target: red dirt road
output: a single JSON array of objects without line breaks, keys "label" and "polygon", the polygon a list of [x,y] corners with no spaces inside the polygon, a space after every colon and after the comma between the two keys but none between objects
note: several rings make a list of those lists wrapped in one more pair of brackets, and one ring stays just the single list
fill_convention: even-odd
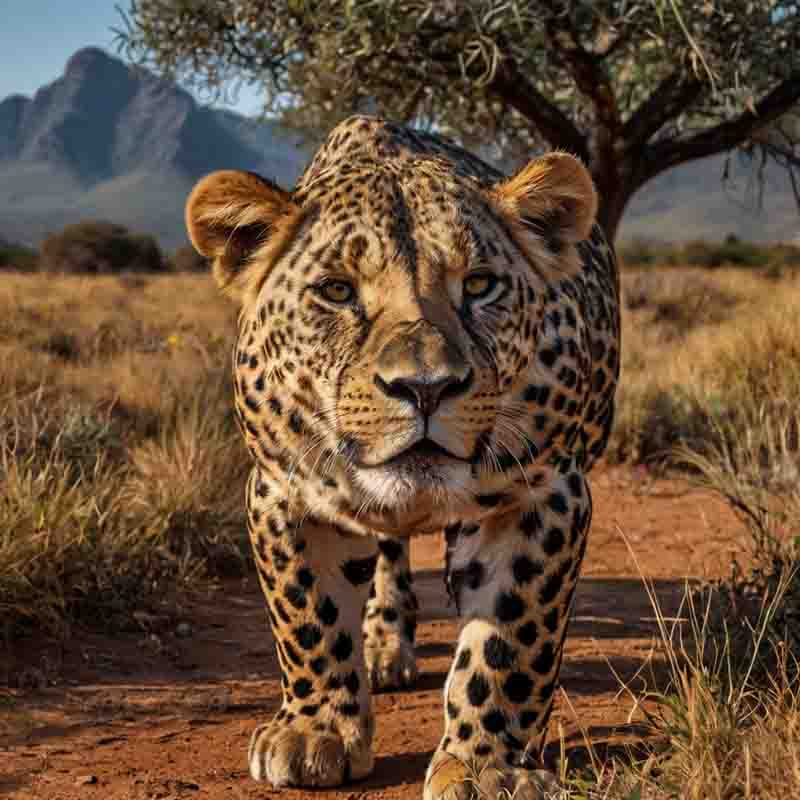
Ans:
[{"label": "red dirt road", "polygon": [[[257,583],[252,579],[227,583],[218,593],[188,602],[182,617],[191,625],[159,627],[158,620],[142,620],[158,631],[107,638],[78,632],[63,646],[35,640],[16,645],[14,654],[0,652],[0,796],[53,800],[144,800],[189,798],[223,800],[277,797],[279,793],[249,779],[244,756],[251,729],[277,710],[280,700],[278,668]],[[740,528],[728,510],[717,500],[675,481],[650,481],[644,472],[604,468],[593,475],[594,523],[562,672],[562,683],[573,709],[560,700],[550,727],[550,758],[558,757],[558,725],[562,724],[568,750],[577,756],[583,739],[572,709],[595,743],[623,738],[632,701],[620,688],[611,668],[624,680],[631,679],[648,659],[655,630],[654,617],[637,569],[618,530],[627,536],[645,576],[652,579],[665,614],[674,615],[683,592],[684,578],[726,573]],[[376,768],[367,780],[330,791],[281,790],[282,800],[386,798],[421,798],[425,767],[441,735],[443,717],[441,693],[457,630],[452,607],[448,607],[441,574],[443,543],[437,536],[413,541],[412,554],[422,611],[417,650],[421,675],[414,690],[377,695]]]}]

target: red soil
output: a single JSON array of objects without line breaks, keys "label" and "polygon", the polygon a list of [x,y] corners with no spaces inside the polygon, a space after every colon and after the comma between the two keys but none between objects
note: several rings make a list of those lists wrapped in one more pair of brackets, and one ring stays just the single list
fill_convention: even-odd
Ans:
[{"label": "red soil", "polygon": [[[151,631],[108,637],[77,631],[64,643],[28,640],[15,644],[14,653],[0,653],[0,794],[16,798],[134,800],[181,798],[232,800],[277,796],[277,792],[248,778],[245,755],[251,729],[273,713],[281,701],[278,668],[257,583],[252,578],[228,583],[219,592],[190,600],[181,613],[192,627],[179,639],[174,622],[142,618]],[[582,757],[583,727],[596,745],[638,735],[636,726],[627,724],[633,701],[617,681],[633,679],[650,658],[655,631],[654,613],[622,534],[628,539],[643,574],[652,580],[666,616],[675,615],[684,590],[684,578],[725,574],[738,540],[739,526],[719,500],[672,480],[651,481],[645,472],[604,468],[593,474],[594,523],[562,672],[562,684],[570,703],[560,699],[550,727],[549,759],[559,758],[559,724],[572,761]],[[443,719],[441,692],[458,627],[447,601],[441,574],[443,543],[438,536],[413,541],[412,556],[422,611],[417,650],[421,675],[413,690],[376,696],[376,768],[367,780],[329,791],[282,790],[283,800],[381,798],[420,798],[426,765],[441,735]]]}]

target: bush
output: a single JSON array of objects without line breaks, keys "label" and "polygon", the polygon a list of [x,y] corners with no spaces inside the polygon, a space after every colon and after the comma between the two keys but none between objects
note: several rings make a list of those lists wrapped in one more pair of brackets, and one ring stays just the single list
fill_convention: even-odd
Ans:
[{"label": "bush", "polygon": [[201,255],[190,245],[186,245],[177,249],[172,258],[172,264],[175,271],[182,272],[205,272],[210,270],[209,260]]},{"label": "bush", "polygon": [[643,238],[636,238],[618,248],[618,256],[622,267],[649,267],[657,264],[663,266],[663,255],[666,248],[648,240]]},{"label": "bush", "polygon": [[153,236],[132,233],[124,226],[102,221],[86,221],[65,227],[62,232],[49,235],[42,245],[40,266],[42,270],[56,272],[98,274],[113,274],[126,271],[162,272],[168,269],[165,260]]},{"label": "bush", "polygon": [[723,242],[709,242],[702,240],[694,240],[681,245],[660,243],[643,239],[635,239],[618,248],[622,266],[633,268],[642,267],[689,266],[711,269],[729,266],[759,269],[777,270],[800,266],[800,247],[789,244],[766,245],[743,241],[734,234],[729,234]]},{"label": "bush", "polygon": [[771,261],[769,248],[742,241],[730,234],[723,243],[714,243],[710,244],[702,240],[689,242],[682,249],[685,262],[689,265],[710,268],[716,268],[726,265],[750,267],[764,267]]},{"label": "bush", "polygon": [[14,244],[0,239],[0,270],[14,270],[24,272],[29,272],[36,268],[38,261],[38,256],[35,250],[22,245]]}]

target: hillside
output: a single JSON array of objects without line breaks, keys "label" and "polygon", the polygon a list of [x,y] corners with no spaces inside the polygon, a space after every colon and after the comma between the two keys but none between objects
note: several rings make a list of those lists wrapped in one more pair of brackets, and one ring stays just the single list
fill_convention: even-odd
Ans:
[{"label": "hillside", "polygon": [[[142,70],[135,70],[97,48],[86,48],[71,56],[61,77],[38,90],[32,98],[14,94],[0,102],[0,237],[36,244],[49,232],[85,218],[105,218],[157,236],[164,246],[173,247],[184,242],[183,205],[192,184],[204,173],[221,168],[238,168],[256,171],[290,187],[308,158],[297,137],[273,122],[256,122],[233,112],[201,106],[184,89]],[[621,239],[643,237],[672,241],[696,238],[721,239],[730,233],[752,240],[787,240],[800,232],[800,222],[787,179],[775,171],[770,174],[762,213],[756,213],[748,201],[744,175],[728,191],[722,186],[723,159],[714,158],[675,169],[642,189],[633,200],[622,224]]]},{"label": "hillside", "polygon": [[135,71],[97,48],[79,50],[67,64],[63,75],[30,98],[14,95],[0,102],[0,234],[9,239],[37,242],[49,231],[88,217],[103,217],[154,234],[168,247],[183,242],[183,202],[194,181],[207,172],[225,167],[256,170],[282,183],[292,183],[306,160],[294,137],[268,122],[256,125],[240,115],[199,106],[187,92],[144,71]]}]

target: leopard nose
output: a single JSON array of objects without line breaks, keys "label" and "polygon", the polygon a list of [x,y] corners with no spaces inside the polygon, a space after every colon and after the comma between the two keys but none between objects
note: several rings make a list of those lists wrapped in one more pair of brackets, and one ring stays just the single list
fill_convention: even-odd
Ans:
[{"label": "leopard nose", "polygon": [[431,416],[439,407],[444,400],[464,394],[469,388],[473,379],[473,374],[471,368],[464,377],[449,375],[432,379],[421,376],[395,377],[387,382],[379,375],[375,374],[375,383],[384,394],[394,399],[406,400],[411,403],[426,417]]}]

